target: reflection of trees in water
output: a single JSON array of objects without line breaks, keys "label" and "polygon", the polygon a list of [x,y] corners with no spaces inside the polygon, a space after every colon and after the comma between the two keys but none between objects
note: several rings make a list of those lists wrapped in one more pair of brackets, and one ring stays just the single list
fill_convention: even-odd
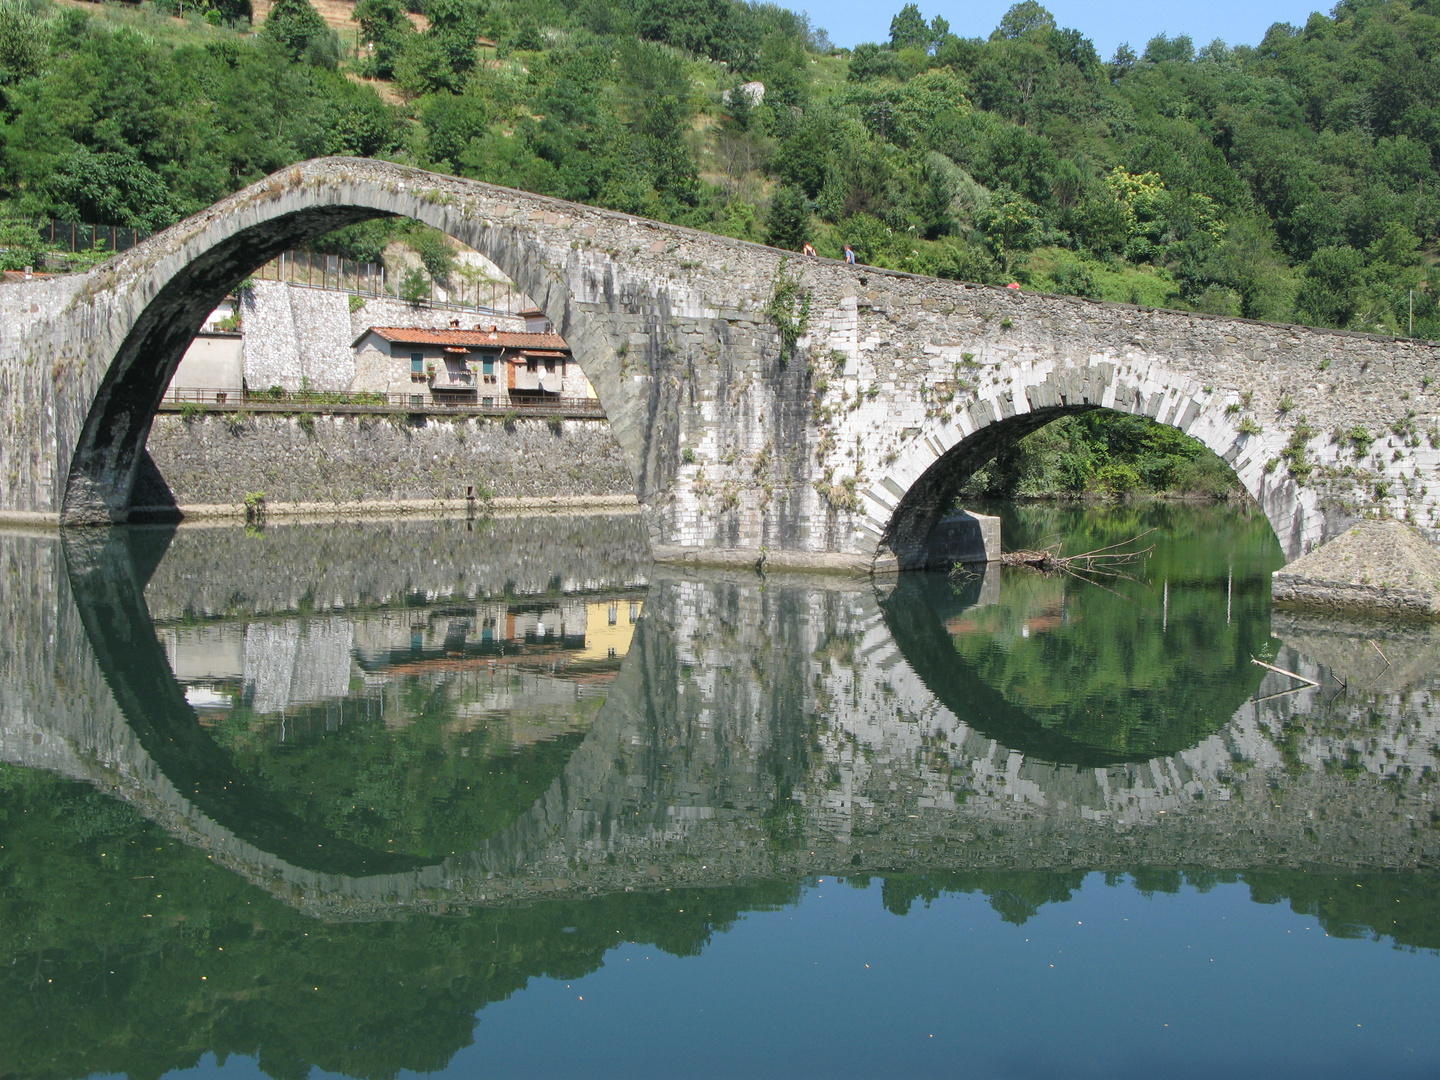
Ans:
[{"label": "reflection of trees in water", "polygon": [[729,929],[742,911],[772,909],[797,899],[797,884],[626,894],[382,923],[325,923],[308,919],[89,787],[31,770],[0,766],[0,814],[7,822],[6,844],[0,852],[0,947],[12,962],[0,962],[0,1039],[10,1073],[47,1080],[115,1072],[145,1079],[197,1063],[205,1053],[256,1055],[269,1076],[297,1080],[313,1066],[353,1076],[393,1077],[402,1069],[435,1070],[470,1042],[476,1010],[512,995],[534,977],[577,978],[598,968],[606,952],[623,941],[651,944],[679,956],[698,954],[716,933]]},{"label": "reflection of trees in water", "polygon": [[[1240,883],[1249,887],[1251,901],[1262,904],[1287,903],[1294,913],[1315,917],[1330,936],[1390,941],[1396,947],[1440,951],[1440,876],[1432,873],[1364,873],[1330,874],[1304,870],[1264,871],[1222,871],[1165,867],[1138,867],[1126,872],[1108,872],[1102,876],[1106,886],[1128,885],[1144,896],[1173,895],[1187,888],[1204,894],[1219,885]],[[1088,871],[978,871],[887,875],[882,883],[885,908],[896,915],[906,915],[917,900],[926,906],[945,895],[984,894],[1002,920],[1021,926],[1048,904],[1067,902],[1086,882]],[[869,879],[851,878],[851,884],[862,884]]]},{"label": "reflection of trees in water", "polygon": [[[797,902],[800,887],[792,882],[727,888],[656,890],[377,923],[329,923],[309,919],[146,822],[132,809],[84,785],[32,770],[0,766],[0,814],[7,826],[0,862],[0,1041],[10,1074],[52,1080],[121,1073],[143,1080],[198,1063],[203,1055],[252,1054],[276,1080],[299,1080],[313,1067],[357,1077],[393,1077],[401,1070],[436,1070],[471,1042],[476,1010],[513,995],[535,977],[574,979],[598,969],[608,951],[624,941],[650,944],[678,956],[696,955],[748,911],[771,910]],[[1338,936],[1376,936],[1400,946],[1433,949],[1440,945],[1440,877],[1414,874],[1225,873],[1138,868],[1106,879],[1160,894],[1239,881],[1262,903],[1286,902]],[[897,916],[948,894],[983,894],[1003,921],[1022,925],[1046,905],[1066,902],[1083,885],[1084,871],[886,874],[880,891],[885,908]]]},{"label": "reflection of trees in water", "polygon": [[1145,759],[1186,749],[1223,727],[1260,682],[1261,674],[1249,661],[1271,649],[1268,576],[1275,543],[1264,519],[1153,504],[1101,513],[1054,507],[1011,509],[1013,545],[1038,544],[1066,535],[1066,550],[1086,550],[1117,543],[1148,529],[1156,547],[1143,572],[1146,581],[1106,581],[1107,589],[1066,577],[1042,577],[1026,570],[1005,571],[997,603],[971,608],[977,597],[937,576],[904,579],[884,606],[901,650],[934,693],[963,720],[1011,748],[1045,760],[1090,766]]},{"label": "reflection of trees in water", "polygon": [[[283,718],[257,715],[242,705],[209,730],[241,772],[270,791],[292,813],[361,846],[435,858],[473,850],[524,814],[559,775],[605,699],[575,696],[562,726],[552,715],[547,738],[516,746],[509,715],[467,716],[479,693],[471,678],[405,675],[383,688],[387,710],[380,710],[377,696],[361,694],[301,707]],[[502,671],[500,678],[509,684],[513,675]]]}]

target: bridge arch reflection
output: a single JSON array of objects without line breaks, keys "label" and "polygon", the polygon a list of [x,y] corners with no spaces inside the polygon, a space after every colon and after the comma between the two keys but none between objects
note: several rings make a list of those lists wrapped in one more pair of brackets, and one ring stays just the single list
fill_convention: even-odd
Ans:
[{"label": "bridge arch reflection", "polygon": [[[1096,726],[1035,699],[1049,684],[1018,679],[1001,650],[1009,622],[1056,618],[1050,594],[981,595],[988,585],[928,595],[920,578],[877,594],[869,583],[717,573],[654,577],[632,643],[601,707],[532,803],[499,831],[444,859],[377,850],[282,807],[198,725],[156,641],[143,586],[159,558],[166,533],[127,529],[67,536],[64,590],[77,632],[61,633],[67,685],[90,686],[90,718],[82,728],[56,712],[55,678],[25,677],[31,721],[12,732],[5,755],[103,783],[243,875],[313,912],[385,914],[440,903],[490,904],[561,892],[706,885],[919,862],[917,869],[1020,864],[1040,867],[1077,846],[1099,867],[1146,852],[1156,862],[1264,865],[1274,845],[1324,846],[1307,811],[1334,801],[1402,802],[1410,796],[1381,783],[1393,768],[1429,769],[1436,752],[1397,718],[1381,752],[1371,732],[1347,733],[1335,718],[1369,705],[1302,695],[1261,702],[1279,683],[1248,663],[1248,652],[1269,639],[1269,619],[1247,585],[1233,597],[1237,631],[1206,659],[1182,636],[1178,658],[1117,643],[1159,677],[1221,676],[1195,691],[1142,686],[1139,711]],[[1273,783],[1290,789],[1287,806],[1237,851],[1228,837]],[[1349,761],[1362,741],[1369,764],[1340,783],[1295,762]],[[1070,613],[1115,645],[1116,629],[1080,604]],[[977,624],[959,636],[981,647],[956,649],[956,621]],[[1315,673],[1314,663],[1291,651],[1281,662]],[[1427,839],[1407,834],[1383,842],[1408,848]],[[1079,648],[1073,664],[1094,667],[1092,655]],[[1172,631],[1187,617],[1177,601]]]}]

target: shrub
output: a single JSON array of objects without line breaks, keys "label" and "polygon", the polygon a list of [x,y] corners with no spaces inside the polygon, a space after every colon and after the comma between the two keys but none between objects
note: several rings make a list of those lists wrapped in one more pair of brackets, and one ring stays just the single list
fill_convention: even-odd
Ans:
[{"label": "shrub", "polygon": [[1140,489],[1142,485],[1140,474],[1133,466],[1127,463],[1110,462],[1098,469],[1095,474],[1094,485],[1104,494],[1111,498],[1119,499]]}]

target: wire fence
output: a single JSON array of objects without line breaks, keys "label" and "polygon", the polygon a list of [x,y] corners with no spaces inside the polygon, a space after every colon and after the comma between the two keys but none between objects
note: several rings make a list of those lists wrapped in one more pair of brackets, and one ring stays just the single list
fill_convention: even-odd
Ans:
[{"label": "wire fence", "polygon": [[402,280],[402,275],[389,272],[383,264],[354,261],[339,256],[289,250],[257,270],[251,275],[255,280],[284,282],[294,285],[345,291],[364,296],[391,297],[414,303],[425,303],[459,309],[512,314],[533,305],[528,297],[516,291],[508,280],[495,280],[479,275],[469,277],[457,270],[443,283],[429,277],[420,290],[409,288],[414,282]]},{"label": "wire fence", "polygon": [[[528,297],[516,291],[508,280],[498,280],[458,270],[442,282],[428,278],[422,287],[388,271],[383,264],[356,261],[337,256],[294,250],[285,252],[254,272],[252,278],[379,297],[388,296],[414,303],[481,312],[513,314],[534,305]],[[119,254],[154,236],[154,231],[117,226],[50,219],[39,224],[40,241],[62,252],[77,253],[99,250]]]},{"label": "wire fence", "polygon": [[39,226],[40,237],[43,242],[63,251],[74,253],[99,249],[117,253],[126,251],[154,235],[152,231],[107,225],[50,219]]}]

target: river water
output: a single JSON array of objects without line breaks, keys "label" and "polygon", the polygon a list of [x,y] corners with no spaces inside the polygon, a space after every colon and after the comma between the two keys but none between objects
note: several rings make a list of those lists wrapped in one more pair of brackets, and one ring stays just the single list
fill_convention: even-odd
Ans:
[{"label": "river water", "polygon": [[[1428,1076],[1440,1071],[1440,805],[1440,632],[1272,614],[1268,574],[1284,561],[1263,518],[1231,507],[1138,506],[1108,509],[1001,507],[1007,546],[1103,547],[1144,532],[1155,550],[1126,577],[1088,581],[1016,571],[887,580],[722,573],[650,565],[640,521],[630,516],[548,517],[0,534],[0,1077],[64,1080],[105,1074],[388,1078],[415,1071],[469,1076]],[[1255,665],[1252,657],[1306,677],[1314,687]]]}]

